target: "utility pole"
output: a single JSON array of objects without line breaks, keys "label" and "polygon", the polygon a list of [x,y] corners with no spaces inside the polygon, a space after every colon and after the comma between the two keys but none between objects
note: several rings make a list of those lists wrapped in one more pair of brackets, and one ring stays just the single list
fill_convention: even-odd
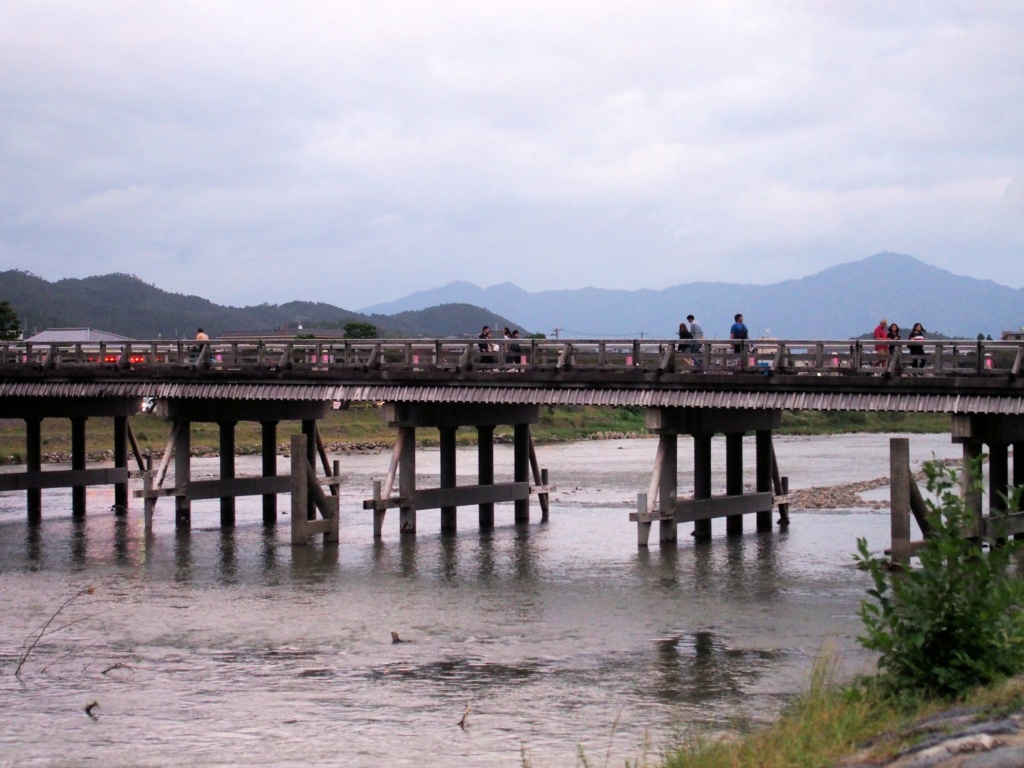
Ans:
[{"label": "utility pole", "polygon": [[560,327],[556,327],[552,329],[553,336],[557,341],[559,338],[559,333],[565,329]]}]

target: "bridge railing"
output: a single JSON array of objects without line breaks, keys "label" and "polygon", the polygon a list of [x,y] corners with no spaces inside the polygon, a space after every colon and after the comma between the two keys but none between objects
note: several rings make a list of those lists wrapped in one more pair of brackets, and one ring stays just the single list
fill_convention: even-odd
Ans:
[{"label": "bridge railing", "polygon": [[684,373],[719,372],[833,375],[866,374],[954,376],[1019,375],[1024,359],[1024,341],[960,340],[883,341],[869,340],[754,340],[594,339],[281,339],[250,338],[206,341],[173,340],[85,343],[60,343],[0,342],[0,371],[29,368],[42,369],[105,367],[132,369],[190,366],[228,370],[261,368],[322,370],[353,369],[385,369],[470,371],[498,371],[639,370]]}]

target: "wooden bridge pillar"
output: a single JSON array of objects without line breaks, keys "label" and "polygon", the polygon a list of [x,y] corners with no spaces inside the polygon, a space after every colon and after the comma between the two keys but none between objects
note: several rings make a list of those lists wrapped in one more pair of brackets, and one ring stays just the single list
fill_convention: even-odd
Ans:
[{"label": "wooden bridge pillar", "polygon": [[994,443],[989,445],[989,515],[1003,514],[1007,512],[1006,494],[1009,490],[1008,455],[1008,445],[1004,443]]},{"label": "wooden bridge pillar", "polygon": [[[42,418],[25,418],[26,430],[26,468],[28,473],[36,473],[42,470],[41,436],[41,428]],[[26,491],[27,497],[27,512],[29,522],[37,522],[41,520],[42,508],[42,492],[40,488],[30,488]]]},{"label": "wooden bridge pillar", "polygon": [[[494,484],[494,426],[477,426],[478,442],[478,485],[483,486],[489,486]],[[490,529],[494,527],[494,502],[482,502],[478,505],[479,513],[479,528],[484,529]]]},{"label": "wooden bridge pillar", "polygon": [[[186,420],[175,421],[174,428],[174,449],[175,486],[180,490],[185,489],[190,481],[191,463],[191,422]],[[191,527],[191,501],[186,493],[175,496],[175,526],[180,529],[187,529]]]},{"label": "wooden bridge pillar", "polygon": [[[262,401],[226,398],[170,398],[161,401],[160,410],[172,424],[171,434],[158,471],[144,472],[143,489],[134,491],[136,497],[145,499],[147,521],[151,521],[158,498],[174,496],[176,528],[191,528],[191,502],[195,500],[219,499],[221,527],[230,528],[236,524],[237,508],[236,498],[240,496],[261,496],[264,526],[274,526],[278,520],[277,495],[290,492],[290,476],[279,477],[277,467],[277,428],[280,420],[301,421],[301,457],[313,468],[320,448],[325,480],[334,494],[338,494],[337,469],[331,469],[317,429],[317,420],[323,416],[331,404],[326,401],[288,400]],[[193,422],[218,424],[219,454],[219,475],[218,479],[193,481],[191,477],[191,426]],[[258,422],[261,426],[261,476],[238,477],[236,462],[236,429],[239,421]],[[316,491],[306,494],[307,520],[321,505]],[[162,488],[172,458],[174,463],[174,488]]]},{"label": "wooden bridge pillar", "polygon": [[[712,496],[712,469],[711,465],[712,453],[712,435],[708,434],[693,435],[694,451],[694,501],[710,500]],[[710,540],[712,533],[711,518],[694,520],[693,538],[698,541]]]},{"label": "wooden bridge pillar", "polygon": [[[73,471],[86,470],[86,427],[87,417],[76,416],[71,418],[71,467]],[[72,486],[72,514],[76,517],[84,516],[86,512],[86,485],[77,484]]]},{"label": "wooden bridge pillar", "polygon": [[[515,423],[514,428],[514,479],[516,483],[529,483],[529,469],[530,427],[529,423]],[[514,500],[514,519],[517,524],[530,522],[530,501],[528,495]]]},{"label": "wooden bridge pillar", "polygon": [[[725,434],[726,450],[726,496],[743,496],[743,432],[731,432]],[[726,535],[743,535],[743,514],[738,514],[726,515]]]},{"label": "wooden bridge pillar", "polygon": [[[441,513],[441,531],[448,532],[456,531],[458,506],[478,505],[480,529],[488,529],[494,526],[494,505],[498,502],[513,502],[517,524],[530,522],[530,493],[536,493],[542,497],[542,508],[546,506],[547,485],[531,485],[529,473],[534,472],[534,483],[540,483],[545,474],[540,468],[532,448],[529,425],[538,419],[538,407],[534,405],[451,403],[386,403],[383,415],[388,424],[399,431],[386,484],[375,483],[373,498],[364,501],[364,509],[374,509],[374,536],[381,536],[384,515],[389,508],[400,507],[400,533],[415,533],[417,511],[427,509],[439,509]],[[415,483],[415,430],[420,427],[438,428],[440,436],[440,479],[438,488],[419,489]],[[478,435],[478,484],[458,486],[456,471],[456,429],[463,427],[476,427]],[[513,426],[513,482],[495,483],[493,446],[495,426],[505,424]],[[399,493],[397,498],[391,497],[394,475],[398,473]]]},{"label": "wooden bridge pillar", "polygon": [[1011,518],[999,521],[1000,527],[1018,538],[1024,535],[1024,524],[1013,518],[1020,510],[1008,508],[1006,496],[1010,488],[1009,447],[1014,446],[1013,485],[1021,484],[1024,480],[1024,416],[991,414],[971,415],[957,415],[952,416],[952,440],[963,445],[964,467],[961,483],[961,489],[967,507],[973,511],[978,530],[982,536],[991,535],[991,529],[986,527],[990,521],[985,519],[980,482],[968,487],[968,474],[965,468],[981,456],[987,444],[989,452],[989,518],[996,517]]},{"label": "wooden bridge pillar", "polygon": [[[114,463],[115,469],[123,469],[127,470],[128,462],[128,417],[119,415],[113,419]],[[114,484],[114,505],[116,514],[127,514],[129,501],[129,489],[127,481]]]},{"label": "wooden bridge pillar", "polygon": [[[262,478],[275,477],[277,473],[277,421],[261,421],[261,430]],[[262,495],[263,525],[268,526],[276,525],[277,519],[277,493],[267,493]]]},{"label": "wooden bridge pillar", "polygon": [[[457,485],[456,456],[456,427],[443,427],[439,429],[440,441],[440,489],[454,489]],[[441,532],[455,533],[457,527],[457,507],[453,505],[441,506]]]},{"label": "wooden bridge pillar", "polygon": [[[771,493],[773,489],[773,480],[772,473],[773,465],[772,430],[757,430],[755,434],[755,463],[756,491],[760,493]],[[756,512],[756,531],[772,531],[772,515],[771,510]]]},{"label": "wooden bridge pillar", "polygon": [[[399,469],[399,492],[402,498],[412,501],[416,493],[416,456],[415,427],[408,427],[399,429],[398,440],[401,445],[401,455]],[[399,530],[402,535],[414,535],[416,531],[417,520],[416,507],[411,503],[404,503],[400,508]]]},{"label": "wooden bridge pillar", "polygon": [[[317,458],[316,431],[316,419],[303,419],[301,430],[305,440],[305,457],[310,466],[315,467]],[[316,516],[316,508],[312,498],[308,498],[306,508],[307,520],[313,521]]]},{"label": "wooden bridge pillar", "polygon": [[[218,423],[219,429],[219,454],[220,474],[221,480],[235,480],[235,433],[236,421],[223,421]],[[222,527],[234,527],[236,520],[236,513],[235,496],[226,495],[220,497],[220,522]]]},{"label": "wooden bridge pillar", "polygon": [[[638,523],[638,546],[646,546],[651,522],[659,520],[662,526],[662,542],[675,541],[675,526],[682,521],[694,523],[692,535],[697,542],[711,537],[711,520],[725,516],[727,535],[738,535],[743,533],[743,514],[757,514],[757,530],[771,530],[771,513],[774,506],[773,481],[774,458],[771,439],[772,431],[781,422],[781,412],[777,410],[741,410],[668,407],[647,409],[644,422],[649,430],[659,435],[659,445],[650,487],[647,493],[638,495],[638,510],[629,517]],[[677,440],[679,434],[689,434],[693,437],[694,469],[693,499],[678,499]],[[726,495],[716,497],[712,495],[712,438],[717,433],[724,433],[726,453]],[[746,494],[744,486],[743,439],[747,431],[756,432],[756,491]]]},{"label": "wooden bridge pillar", "polygon": [[659,544],[669,544],[677,542],[677,524],[674,517],[675,507],[678,490],[678,436],[674,434],[661,434],[659,438],[659,448],[663,453],[663,462],[658,489],[659,499],[659,506],[673,517],[662,516],[659,522]]}]

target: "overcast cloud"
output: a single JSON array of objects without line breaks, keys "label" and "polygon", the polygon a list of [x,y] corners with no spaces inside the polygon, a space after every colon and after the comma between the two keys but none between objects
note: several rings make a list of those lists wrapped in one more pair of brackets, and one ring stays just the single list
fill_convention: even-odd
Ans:
[{"label": "overcast cloud", "polygon": [[1002,2],[729,2],[560,1],[413,2],[60,2],[7,0],[0,10],[0,269],[26,269],[50,280],[126,271],[165,289],[236,305],[316,299],[355,309],[462,278],[484,286],[509,280],[529,290],[585,287],[658,288],[699,279],[771,284],[886,250],[906,253],[954,272],[1024,287],[1024,2]]}]

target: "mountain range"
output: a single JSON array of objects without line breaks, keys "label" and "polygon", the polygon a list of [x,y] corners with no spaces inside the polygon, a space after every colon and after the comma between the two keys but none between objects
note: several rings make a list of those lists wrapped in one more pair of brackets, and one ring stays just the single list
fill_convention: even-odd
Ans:
[{"label": "mountain range", "polygon": [[364,312],[392,313],[457,301],[478,305],[512,318],[526,328],[565,338],[640,337],[661,338],[674,336],[680,322],[693,313],[709,338],[726,338],[735,313],[742,313],[752,335],[794,339],[811,338],[850,338],[869,331],[883,318],[907,328],[920,321],[926,329],[952,336],[974,338],[980,332],[998,339],[1001,331],[1020,328],[1024,322],[1024,290],[954,274],[902,254],[880,253],[862,260],[839,265],[800,279],[766,285],[714,282],[695,282],[658,289],[624,290],[590,288],[528,292],[508,282],[485,288],[466,282],[454,282],[439,288],[417,292],[398,300],[365,308]]},{"label": "mountain range", "polygon": [[591,288],[529,292],[509,283],[483,288],[468,282],[455,282],[356,312],[326,303],[298,301],[242,307],[223,307],[198,296],[168,293],[131,275],[117,274],[50,282],[23,270],[0,271],[0,299],[10,302],[27,334],[50,327],[92,327],[138,339],[190,337],[200,325],[213,335],[232,330],[268,330],[282,327],[339,328],[347,322],[370,322],[388,336],[474,336],[483,324],[574,338],[673,338],[681,320],[693,313],[709,338],[726,338],[735,313],[742,312],[753,337],[848,339],[870,331],[883,317],[906,328],[919,321],[931,332],[970,339],[981,333],[998,339],[1001,331],[1020,328],[1024,322],[1024,290],[954,274],[903,254],[881,253],[862,260],[835,266],[804,278],[768,285],[704,282],[633,291]]},{"label": "mountain range", "polygon": [[325,303],[297,301],[279,305],[264,304],[239,308],[221,306],[201,297],[166,292],[131,275],[119,274],[60,280],[52,283],[25,271],[0,271],[0,300],[7,300],[18,315],[26,337],[47,328],[68,327],[89,327],[137,339],[191,338],[200,326],[214,337],[226,331],[264,331],[287,327],[296,333],[299,326],[308,331],[315,328],[338,329],[348,322],[366,322],[377,326],[382,336],[399,337],[443,337],[478,332],[483,324],[524,328],[486,309],[461,303],[417,310],[397,311],[391,315],[358,313]]}]

